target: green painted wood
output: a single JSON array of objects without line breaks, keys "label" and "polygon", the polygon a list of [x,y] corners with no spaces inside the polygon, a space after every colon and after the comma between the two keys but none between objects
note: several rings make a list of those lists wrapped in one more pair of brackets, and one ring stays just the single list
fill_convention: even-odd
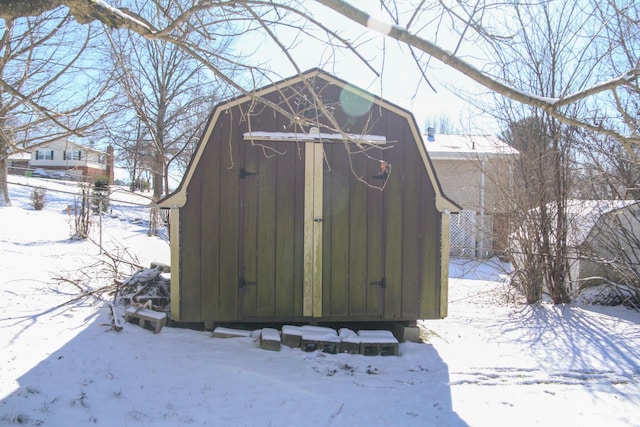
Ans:
[{"label": "green painted wood", "polygon": [[348,302],[349,306],[348,315],[353,316],[367,316],[367,260],[368,224],[367,197],[369,188],[365,182],[360,181],[357,177],[367,181],[366,175],[368,159],[363,153],[356,153],[359,149],[355,146],[351,146],[351,164],[354,172],[350,174],[349,221],[349,250],[348,265],[349,269],[348,276]]},{"label": "green painted wood", "polygon": [[[182,209],[180,225],[180,248],[181,252],[180,269],[180,321],[201,321],[201,316],[200,298],[201,294],[201,261],[200,257],[201,243],[200,222],[201,218],[200,199],[201,198],[197,197],[189,201]],[[196,179],[191,182],[189,190],[197,195],[201,194],[201,181]]]},{"label": "green painted wood", "polygon": [[276,288],[275,276],[276,260],[275,254],[276,244],[276,218],[277,170],[277,154],[268,157],[263,154],[258,157],[258,184],[259,188],[258,193],[257,261],[257,301],[256,316],[274,316]]},{"label": "green painted wood", "polygon": [[323,316],[348,316],[349,280],[349,244],[350,232],[349,228],[350,190],[350,173],[348,153],[343,144],[325,144],[325,150],[327,154],[327,163],[331,171],[325,175],[325,185],[330,185],[330,211],[325,207],[324,224],[325,228],[328,220],[330,227],[330,238],[323,242],[324,260],[329,259],[329,265],[326,269],[323,262],[323,273],[328,270],[328,274],[323,274],[323,292],[325,297],[329,292],[329,306],[323,305]]},{"label": "green painted wood", "polygon": [[[402,239],[403,233],[403,212],[404,206],[403,187],[407,179],[413,179],[405,175],[402,151],[407,143],[412,144],[413,140],[405,141],[402,134],[392,133],[386,136],[391,140],[398,141],[394,143],[392,148],[385,151],[386,160],[392,165],[392,171],[385,190],[385,232],[386,236],[385,261],[386,284],[385,295],[385,304],[384,319],[389,320],[401,320],[403,276],[402,278],[403,253]],[[387,129],[398,132],[398,123],[387,117],[386,122]]]},{"label": "green painted wood", "polygon": [[[304,144],[287,143],[294,149],[285,148],[286,154],[267,158],[259,147],[249,154],[241,135],[248,125],[235,107],[222,115],[209,145],[219,147],[217,153],[207,152],[190,187],[187,204],[181,211],[181,312],[190,320],[261,320],[302,319],[303,292]],[[323,320],[400,320],[412,317],[436,317],[438,312],[439,220],[433,209],[434,194],[421,163],[411,134],[404,119],[377,107],[365,117],[355,119],[344,116],[336,108],[337,120],[352,132],[367,132],[386,136],[388,140],[396,140],[394,148],[367,153],[375,158],[384,157],[393,167],[385,192],[368,188],[352,175],[348,154],[342,144],[327,144],[329,170],[325,170],[323,201]],[[293,131],[289,121],[269,112],[251,117],[252,129]],[[379,171],[379,165],[364,156],[352,155],[354,173],[367,179]],[[271,101],[294,107],[301,97],[291,87],[269,94]],[[242,166],[249,170],[252,160],[257,164],[259,175],[240,181],[238,175]],[[335,102],[338,91],[328,85],[324,92]],[[239,290],[237,281],[241,277],[254,284]],[[386,278],[386,289],[370,283],[378,283]]]},{"label": "green painted wood", "polygon": [[[237,320],[238,316],[238,212],[238,183],[239,146],[242,142],[242,135],[238,133],[236,128],[227,133],[223,132],[219,142],[221,150],[220,157],[220,251],[219,274],[220,280],[219,299],[220,303],[219,307],[220,319],[226,321]],[[207,167],[206,162],[202,167]]]},{"label": "green painted wood", "polygon": [[333,191],[334,187],[333,182],[335,178],[330,165],[333,157],[330,146],[325,146],[324,148],[326,159],[323,169],[323,224],[322,237],[323,241],[322,252],[322,267],[323,289],[322,301],[323,309],[323,317],[331,317],[331,294],[332,290],[331,283],[331,271],[333,258],[332,255],[332,243],[333,225],[332,212],[334,208],[333,195]]},{"label": "green painted wood", "polygon": [[[403,282],[401,295],[402,301],[402,319],[418,319],[420,302],[422,287],[420,270],[421,266],[421,229],[420,224],[424,214],[421,210],[420,189],[426,182],[426,178],[418,161],[420,157],[415,144],[406,143],[403,149],[403,172],[405,176],[403,192],[402,233],[403,246],[402,267],[402,278]],[[408,133],[407,128],[403,134],[403,141],[412,141],[412,137]]]},{"label": "green painted wood", "polygon": [[448,316],[449,286],[448,277],[449,279],[449,263],[450,259],[449,252],[450,230],[450,215],[443,213],[437,216],[441,236],[439,248],[437,256],[437,265],[439,265],[439,276],[437,279],[437,288],[436,292],[438,296],[438,311],[434,318],[443,318]]},{"label": "green painted wood", "polygon": [[322,317],[323,309],[323,285],[322,281],[323,255],[323,233],[324,227],[322,222],[323,212],[323,176],[324,172],[323,168],[324,150],[322,144],[310,142],[306,143],[304,165],[305,170],[304,185],[304,231],[303,242],[304,258],[303,301],[303,316]]},{"label": "green painted wood", "polygon": [[305,169],[304,171],[305,144],[296,144],[296,150],[294,154],[296,159],[295,164],[295,184],[294,241],[294,282],[292,314],[295,316],[302,316],[304,297],[303,293],[304,281],[304,181]]},{"label": "green painted wood", "polygon": [[275,317],[290,315],[294,313],[295,283],[295,217],[296,175],[296,145],[289,142],[280,142],[274,146],[281,154],[277,155],[276,189],[275,197],[277,206],[275,229],[276,233],[275,256]]},{"label": "green painted wood", "polygon": [[[384,265],[384,249],[385,245],[384,234],[384,196],[388,190],[383,191],[371,188],[368,191],[366,204],[367,206],[367,242],[366,246],[367,260],[367,275],[366,279],[367,289],[366,301],[367,309],[366,316],[374,318],[382,318],[383,314],[385,289],[379,284],[385,276]],[[371,177],[378,175],[382,172],[379,162],[368,162],[366,176]],[[383,150],[376,149],[371,151],[370,155],[375,158],[383,160],[384,154]],[[382,180],[369,178],[373,185],[383,185]]]},{"label": "green painted wood", "polygon": [[258,191],[258,156],[261,154],[259,148],[248,142],[242,142],[241,147],[244,156],[242,165],[248,174],[242,179],[238,173],[241,200],[240,213],[241,222],[239,227],[240,233],[239,270],[239,276],[245,280],[245,285],[238,287],[240,308],[240,319],[255,316],[257,307],[257,260],[258,256],[257,243]]},{"label": "green painted wood", "polygon": [[424,214],[422,218],[423,222],[422,257],[421,261],[422,267],[421,278],[421,282],[423,286],[420,304],[419,318],[440,318],[440,281],[441,277],[440,270],[440,237],[441,229],[440,214],[435,208],[433,200],[435,200],[435,193],[431,187],[424,185],[421,191],[421,201],[423,205],[422,210]]},{"label": "green painted wood", "polygon": [[[201,315],[203,320],[214,320],[219,316],[220,306],[219,296],[220,288],[219,268],[220,248],[220,145],[213,142],[207,146],[206,158],[208,166],[197,171],[201,197],[199,197],[200,205],[200,213],[198,221],[201,228],[199,236],[200,245],[199,254],[201,269],[201,279],[199,283],[201,293],[199,301],[201,306]],[[190,216],[188,222],[196,222]]]},{"label": "green painted wood", "polygon": [[[239,263],[242,273],[239,277],[244,277],[249,284],[240,289],[241,317],[245,319],[272,317],[274,320],[302,315],[302,275],[303,225],[302,221],[304,166],[297,145],[290,142],[268,142],[267,147],[253,146],[246,140],[244,164],[252,166],[244,168],[249,172],[257,171],[257,175],[247,176],[240,181],[241,207],[243,211],[240,224],[241,252],[244,256]],[[264,148],[275,156],[265,157]]]}]

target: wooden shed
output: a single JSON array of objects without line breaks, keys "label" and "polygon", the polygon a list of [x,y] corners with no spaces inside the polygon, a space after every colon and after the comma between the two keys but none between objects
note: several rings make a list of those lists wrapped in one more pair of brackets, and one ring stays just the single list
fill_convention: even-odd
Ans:
[{"label": "wooden shed", "polygon": [[316,68],[216,106],[178,189],[160,201],[160,206],[170,210],[171,278],[171,316],[175,321],[214,324],[245,322],[307,322],[316,324],[342,322],[412,322],[418,319],[446,317],[447,311],[448,251],[448,211],[457,211],[459,207],[443,195],[412,114]]}]

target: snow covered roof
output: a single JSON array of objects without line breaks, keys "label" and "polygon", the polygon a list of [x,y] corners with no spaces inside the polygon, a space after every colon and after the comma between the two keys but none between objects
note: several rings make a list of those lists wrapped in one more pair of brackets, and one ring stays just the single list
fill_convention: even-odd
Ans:
[{"label": "snow covered roof", "polygon": [[8,155],[8,159],[11,160],[30,160],[31,158],[31,153],[27,152],[19,152],[17,153],[13,153]]},{"label": "snow covered roof", "polygon": [[[567,244],[571,247],[576,247],[585,242],[603,216],[633,206],[639,206],[640,202],[636,200],[586,200],[570,199],[566,201],[567,223],[568,228],[567,239]],[[556,215],[556,203],[549,203],[546,205],[548,214],[554,219]],[[532,211],[538,211],[537,207]]]},{"label": "snow covered roof", "polygon": [[584,242],[602,215],[627,207],[638,204],[637,200],[567,200],[567,214],[569,222],[569,230],[568,241],[569,245],[574,246]]},{"label": "snow covered roof", "polygon": [[87,152],[102,153],[106,153],[105,151],[101,150],[67,139],[62,138],[60,139],[54,140],[47,143],[34,148],[31,151],[46,149],[58,150],[62,151],[83,150]]},{"label": "snow covered roof", "polygon": [[425,145],[431,159],[473,158],[482,158],[512,156],[518,154],[518,150],[510,146],[503,141],[496,137],[487,135],[458,135],[436,134],[433,141],[429,141],[424,135]]}]

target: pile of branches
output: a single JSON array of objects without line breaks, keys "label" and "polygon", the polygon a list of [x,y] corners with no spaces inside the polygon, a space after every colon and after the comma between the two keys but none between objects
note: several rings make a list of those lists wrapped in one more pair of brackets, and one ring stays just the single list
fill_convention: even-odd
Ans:
[{"label": "pile of branches", "polygon": [[[159,263],[154,263],[148,268],[143,268],[135,257],[122,247],[111,253],[103,250],[102,257],[95,263],[66,274],[62,274],[52,277],[56,282],[73,285],[79,291],[74,297],[59,306],[80,303],[87,300],[96,300],[106,305],[110,309],[112,323],[105,325],[116,331],[122,330],[121,320],[123,316],[119,314],[117,307],[122,304],[143,307],[162,312],[170,312],[170,280],[168,276],[169,267]],[[96,283],[104,284],[96,287]]]},{"label": "pile of branches", "polygon": [[141,270],[136,273],[124,281],[119,283],[119,290],[120,302],[126,305],[132,304],[143,305],[156,311],[164,312],[168,312],[170,308],[170,281],[168,277],[162,273],[168,273],[168,266],[161,264],[152,264],[150,268]]}]

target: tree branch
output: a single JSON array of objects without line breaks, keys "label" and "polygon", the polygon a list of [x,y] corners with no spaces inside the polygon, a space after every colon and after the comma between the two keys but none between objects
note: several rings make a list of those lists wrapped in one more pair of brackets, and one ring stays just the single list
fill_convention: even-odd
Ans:
[{"label": "tree branch", "polygon": [[561,108],[592,96],[630,83],[638,79],[640,75],[640,67],[636,66],[618,77],[592,86],[588,88],[560,98],[544,97],[530,94],[503,83],[481,71],[472,65],[446,50],[412,33],[400,26],[387,24],[380,22],[365,12],[341,0],[316,0],[316,1],[364,27],[368,28],[422,51],[428,54],[454,69],[466,75],[474,81],[496,93],[521,103],[542,109],[564,123],[592,130],[596,132],[614,137],[621,141],[640,143],[640,139],[636,136],[625,136],[613,130],[591,125],[585,122],[569,117],[558,110]]},{"label": "tree branch", "polygon": [[4,19],[7,21],[22,17],[33,16],[37,16],[45,12],[50,11],[55,9],[63,4],[63,0],[0,0],[0,18]]},{"label": "tree branch", "polygon": [[558,99],[541,97],[528,94],[513,87],[506,85],[483,73],[472,65],[444,49],[408,31],[402,27],[383,23],[368,14],[341,0],[315,0],[319,3],[337,12],[362,26],[404,43],[428,54],[454,69],[466,75],[483,86],[493,91],[525,104],[541,108],[548,108],[552,107]]}]

